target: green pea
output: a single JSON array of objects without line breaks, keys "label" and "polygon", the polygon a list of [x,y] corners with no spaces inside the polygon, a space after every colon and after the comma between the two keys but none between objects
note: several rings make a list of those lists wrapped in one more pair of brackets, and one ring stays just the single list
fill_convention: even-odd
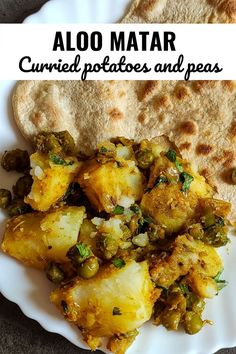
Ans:
[{"label": "green pea", "polygon": [[89,279],[96,275],[99,269],[99,263],[97,258],[95,257],[90,257],[90,258],[86,260],[81,264],[79,265],[77,269],[78,273],[81,277],[85,279]]},{"label": "green pea", "polygon": [[192,311],[196,313],[201,314],[203,312],[205,305],[205,301],[201,298],[195,294],[193,293],[189,293],[186,298],[187,304],[187,310]]},{"label": "green pea", "polygon": [[105,259],[110,259],[114,256],[115,256],[118,250],[118,246],[119,246],[117,241],[112,235],[108,234],[102,234],[98,242],[98,245],[101,250],[103,255]]},{"label": "green pea", "polygon": [[228,233],[228,227],[219,225],[216,224],[216,225],[210,227],[205,230],[203,239],[202,240],[203,242],[208,244],[214,247],[220,247],[225,245],[229,242]]},{"label": "green pea", "polygon": [[171,310],[170,309],[166,309],[162,312],[161,317],[161,321],[167,330],[177,330],[181,319],[181,313],[179,310],[175,309]]},{"label": "green pea", "polygon": [[75,143],[73,138],[68,131],[60,131],[62,132],[55,133],[55,135],[58,139],[62,149],[63,149],[64,153],[70,153],[70,154],[75,152]]},{"label": "green pea", "polygon": [[199,332],[203,326],[203,322],[200,315],[199,314],[192,311],[187,311],[184,317],[184,326],[186,333],[191,334],[195,334]]},{"label": "green pea", "polygon": [[145,169],[149,168],[152,164],[154,160],[154,156],[152,152],[152,151],[145,149],[147,150],[141,150],[137,152],[136,157],[138,165],[140,168]]},{"label": "green pea", "polygon": [[45,153],[51,152],[56,153],[60,153],[62,149],[58,140],[54,133],[44,132],[42,132],[35,136],[33,140],[36,148],[36,150],[41,151]]},{"label": "green pea", "polygon": [[28,174],[24,176],[23,176],[18,179],[16,183],[13,187],[13,192],[15,196],[19,198],[23,198],[29,194],[31,190],[31,188],[33,181],[32,177]]},{"label": "green pea", "polygon": [[0,189],[0,208],[5,209],[8,207],[11,202],[12,198],[11,193],[9,190],[4,189]]},{"label": "green pea", "polygon": [[195,239],[202,240],[204,237],[204,232],[201,224],[200,223],[196,223],[196,224],[191,225],[188,231],[191,236]]},{"label": "green pea", "polygon": [[54,283],[57,284],[61,283],[64,279],[65,277],[64,273],[61,269],[59,265],[55,263],[49,263],[49,264],[46,269],[46,275],[49,280]]},{"label": "green pea", "polygon": [[25,151],[18,149],[14,149],[16,150],[9,151],[5,151],[4,155],[2,157],[1,162],[1,166],[7,171],[11,171],[24,172],[30,169],[30,161],[29,156],[27,151]]},{"label": "green pea", "polygon": [[185,297],[179,288],[179,291],[173,292],[171,292],[168,294],[167,301],[171,308],[173,308],[177,309],[182,313],[184,313],[186,309],[186,301]]},{"label": "green pea", "polygon": [[207,214],[202,217],[202,220],[204,224],[204,226],[208,228],[209,227],[215,225],[216,221],[214,214],[212,212],[208,212]]},{"label": "green pea", "polygon": [[24,214],[29,212],[32,210],[30,206],[28,204],[24,203],[24,200],[22,199],[14,199],[6,209],[10,217],[11,217]]}]

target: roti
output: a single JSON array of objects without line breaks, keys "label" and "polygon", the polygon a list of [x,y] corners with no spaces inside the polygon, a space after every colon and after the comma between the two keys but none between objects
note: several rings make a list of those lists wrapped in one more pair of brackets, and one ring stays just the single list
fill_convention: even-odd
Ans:
[{"label": "roti", "polygon": [[236,0],[178,0],[180,1],[172,0],[134,0],[128,12],[122,22],[127,23],[204,23],[235,23],[236,19]]}]

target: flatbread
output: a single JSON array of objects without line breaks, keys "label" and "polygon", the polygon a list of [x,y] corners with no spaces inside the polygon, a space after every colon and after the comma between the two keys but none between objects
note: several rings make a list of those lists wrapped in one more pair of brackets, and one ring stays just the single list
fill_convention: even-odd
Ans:
[{"label": "flatbread", "polygon": [[157,0],[134,0],[128,12],[122,22],[125,23],[198,23],[235,23],[236,19],[236,0]]},{"label": "flatbread", "polygon": [[83,153],[90,153],[103,140],[122,135],[139,141],[144,138],[150,139],[158,136],[165,135],[177,146],[183,157],[189,159],[216,190],[216,196],[232,202],[236,220],[236,188],[231,179],[232,169],[236,167],[236,81],[194,81],[190,82],[178,81],[90,81],[86,82],[66,81],[21,81],[16,87],[13,97],[13,105],[16,122],[24,135],[29,139],[40,131],[53,131],[68,130],[75,139],[78,147]]},{"label": "flatbread", "polygon": [[[74,81],[19,81],[16,86],[13,95],[13,110],[16,122],[23,135],[29,140],[36,134],[41,131],[55,131],[68,130],[74,138],[79,150],[90,153],[102,139],[117,135],[121,135],[134,136],[135,129],[134,125],[129,124],[130,118],[132,103],[126,100],[126,94],[123,89],[123,82],[93,81],[84,82]],[[132,94],[129,94],[129,100],[133,99]]]}]

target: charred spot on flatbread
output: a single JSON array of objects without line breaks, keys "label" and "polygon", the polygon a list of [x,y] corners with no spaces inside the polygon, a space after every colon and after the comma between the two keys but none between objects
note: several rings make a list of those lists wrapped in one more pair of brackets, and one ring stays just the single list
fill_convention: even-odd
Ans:
[{"label": "charred spot on flatbread", "polygon": [[179,85],[181,86],[176,86],[175,90],[174,91],[174,97],[179,100],[183,100],[189,97],[190,95],[190,90],[187,86]]},{"label": "charred spot on flatbread", "polygon": [[171,98],[169,94],[162,94],[160,95],[155,97],[154,101],[154,105],[156,109],[165,108],[169,108],[169,109],[173,106],[172,103]]},{"label": "charred spot on flatbread", "polygon": [[236,139],[236,118],[232,123],[229,129],[229,132],[230,138],[234,139],[235,137]]},{"label": "charred spot on flatbread", "polygon": [[189,121],[185,121],[180,124],[179,129],[182,134],[189,135],[195,135],[197,132],[197,127],[196,123],[190,120]]},{"label": "charred spot on flatbread", "polygon": [[198,144],[196,148],[196,153],[199,155],[203,155],[205,156],[210,154],[210,152],[211,154],[213,150],[213,146],[212,146],[208,144],[204,144],[202,143],[203,144]]},{"label": "charred spot on flatbread", "polygon": [[115,121],[120,120],[124,118],[124,114],[117,108],[113,108],[108,111],[108,112],[110,119]]},{"label": "charred spot on flatbread", "polygon": [[189,150],[191,147],[191,143],[189,142],[185,142],[179,145],[179,149],[180,151],[185,150]]},{"label": "charred spot on flatbread", "polygon": [[160,83],[159,81],[155,81],[149,80],[151,81],[147,81],[142,88],[140,93],[139,94],[139,100],[142,101],[146,102],[152,98],[155,93],[157,93],[157,91],[160,85]]}]

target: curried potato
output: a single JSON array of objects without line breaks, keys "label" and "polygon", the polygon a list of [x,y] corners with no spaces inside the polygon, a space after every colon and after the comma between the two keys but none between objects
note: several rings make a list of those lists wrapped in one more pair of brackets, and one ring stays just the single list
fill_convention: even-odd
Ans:
[{"label": "curried potato", "polygon": [[187,235],[181,235],[183,236],[178,236],[174,242],[172,254],[164,260],[160,259],[156,259],[151,265],[150,272],[152,279],[157,285],[167,288],[177,280],[181,276],[186,276],[192,269],[198,274],[205,277],[214,277],[223,267],[221,259],[217,252],[212,246],[206,245],[203,242],[193,239]]},{"label": "curried potato", "polygon": [[83,167],[79,172],[78,181],[92,204],[98,211],[104,211],[111,213],[117,204],[118,205],[128,208],[136,201],[141,199],[143,192],[143,178],[142,174],[132,161],[123,166],[118,166],[116,162],[110,162],[103,164],[99,163],[94,159],[84,163]]},{"label": "curried potato", "polygon": [[194,293],[203,298],[213,298],[218,292],[217,284],[214,279],[211,278],[195,271],[191,271],[189,275],[186,278],[186,282]]},{"label": "curried potato", "polygon": [[193,269],[198,273],[204,275],[202,276],[212,277],[216,276],[223,268],[223,264],[222,261],[215,248],[200,241],[194,240],[196,241],[192,241],[192,245],[194,249],[195,246],[198,253],[198,258],[199,256],[198,262],[194,265]]},{"label": "curried potato", "polygon": [[47,155],[39,152],[36,152],[30,156],[31,168],[30,172],[33,177],[33,184],[31,188],[31,192],[29,194],[25,199],[25,202],[31,205],[34,210],[42,211],[46,211],[60,198],[64,195],[67,190],[69,185],[73,180],[75,175],[78,171],[81,165],[75,157],[71,158],[65,160],[54,154],[51,158]]},{"label": "curried potato", "polygon": [[152,170],[149,182],[149,190],[144,195],[141,202],[141,207],[144,213],[150,216],[159,224],[165,228],[167,234],[180,231],[185,229],[187,225],[191,222],[195,214],[195,209],[198,204],[199,198],[208,197],[212,195],[212,190],[203,177],[198,174],[193,172],[189,164],[179,158],[177,161],[186,172],[188,174],[193,178],[186,191],[183,190],[183,184],[179,175],[177,168],[165,155],[161,155],[160,157],[156,158],[154,166]]},{"label": "curried potato", "polygon": [[213,213],[215,216],[224,218],[227,217],[231,210],[231,204],[228,202],[216,199],[208,198],[200,200],[199,205],[200,210],[202,215],[210,213]]},{"label": "curried potato", "polygon": [[167,234],[180,231],[180,230],[185,228],[188,222],[193,218],[194,214],[194,210],[197,204],[197,197],[190,192],[187,197],[181,192],[178,184],[168,185],[161,184],[158,188],[153,188],[149,193],[145,193],[143,197],[141,202],[141,206],[143,213],[148,215],[152,217],[156,222],[164,228]]},{"label": "curried potato", "polygon": [[135,261],[129,261],[123,268],[119,269],[112,265],[102,267],[95,277],[89,280],[75,279],[70,283],[54,291],[51,295],[52,302],[56,304],[68,320],[78,325],[86,336],[98,337],[126,333],[138,327],[151,318],[153,304],[160,294],[160,290],[155,290],[152,283],[149,275],[147,262],[136,263]]},{"label": "curried potato", "polygon": [[78,238],[79,230],[85,216],[85,207],[64,207],[57,210],[46,214],[42,213],[29,213],[10,219],[7,224],[2,244],[2,250],[6,253],[15,258],[28,265],[36,268],[43,269],[49,261],[54,261],[58,263],[68,262],[68,258],[66,256],[68,249],[76,243]]}]

